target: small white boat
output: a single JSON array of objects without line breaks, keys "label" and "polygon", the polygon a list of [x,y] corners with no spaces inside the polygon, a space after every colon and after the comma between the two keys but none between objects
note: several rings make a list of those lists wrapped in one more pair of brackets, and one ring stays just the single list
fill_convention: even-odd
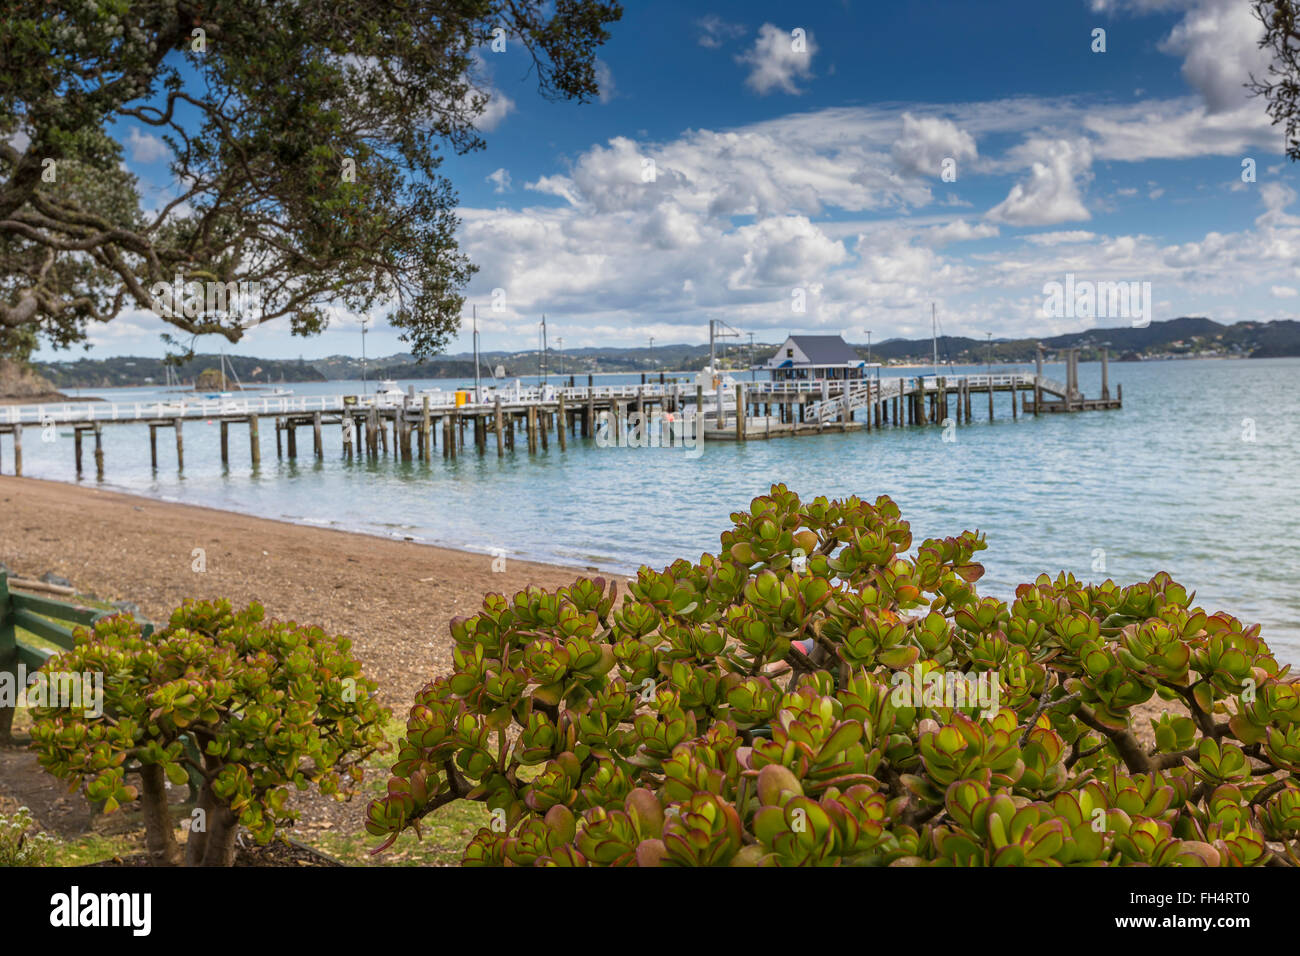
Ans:
[{"label": "small white boat", "polygon": [[280,387],[277,387],[265,393],[266,397],[286,397],[291,396],[294,394],[293,390]]},{"label": "small white boat", "polygon": [[380,380],[376,389],[375,396],[377,403],[382,405],[401,404],[405,401],[407,394],[397,384],[395,380]]}]

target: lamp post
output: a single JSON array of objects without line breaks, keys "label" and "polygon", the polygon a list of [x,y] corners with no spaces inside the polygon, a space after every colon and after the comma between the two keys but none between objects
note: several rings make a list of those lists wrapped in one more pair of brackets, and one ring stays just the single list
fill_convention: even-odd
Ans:
[{"label": "lamp post", "polygon": [[563,337],[557,337],[557,349],[559,353],[559,362],[560,360],[559,372],[562,380],[564,373],[563,363],[564,359],[563,346]]},{"label": "lamp post", "polygon": [[986,372],[991,377],[991,332],[986,332],[986,361],[987,367]]},{"label": "lamp post", "polygon": [[867,337],[867,346],[868,352],[867,361],[868,365],[872,364],[871,353],[871,340],[872,330],[864,330]]},{"label": "lamp post", "polygon": [[649,336],[649,349],[650,353],[649,358],[651,370],[653,371],[655,367],[653,349],[655,340],[654,336]]}]

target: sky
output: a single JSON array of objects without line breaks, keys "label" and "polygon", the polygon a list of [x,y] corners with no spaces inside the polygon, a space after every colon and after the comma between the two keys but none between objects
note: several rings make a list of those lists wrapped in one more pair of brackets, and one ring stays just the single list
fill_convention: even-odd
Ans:
[{"label": "sky", "polygon": [[[1107,316],[1054,315],[1044,305],[1047,282],[1149,282],[1151,320],[1198,314],[1224,322],[1294,318],[1300,303],[1300,231],[1296,171],[1285,157],[1283,136],[1243,85],[1269,65],[1247,0],[908,0],[814,0],[804,3],[625,0],[625,13],[598,54],[602,96],[589,104],[545,101],[519,44],[481,51],[480,83],[492,98],[479,123],[487,149],[449,159],[443,168],[460,193],[460,243],[479,269],[467,291],[464,328],[448,352],[467,351],[475,306],[483,350],[534,348],[543,314],[552,348],[706,341],[711,318],[759,341],[778,342],[788,333],[836,333],[854,342],[930,335],[932,302],[945,335],[1041,336],[1127,322]],[[284,322],[257,327],[226,351],[280,359],[361,353],[361,317],[338,311],[326,333],[308,339],[290,335]],[[92,355],[163,355],[162,320],[133,310],[91,332]],[[165,147],[145,130],[126,123],[115,130],[151,208],[166,200],[170,181]],[[371,357],[407,349],[377,311],[365,347]],[[212,337],[194,342],[200,352],[224,345]],[[79,357],[42,348],[42,360]]]}]

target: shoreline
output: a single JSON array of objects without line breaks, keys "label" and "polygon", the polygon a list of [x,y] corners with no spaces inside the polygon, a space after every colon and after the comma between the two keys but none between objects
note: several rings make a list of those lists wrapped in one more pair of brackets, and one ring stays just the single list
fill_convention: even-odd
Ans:
[{"label": "shoreline", "polygon": [[269,616],[312,624],[351,639],[368,676],[379,682],[381,700],[401,715],[423,683],[451,671],[450,618],[478,610],[486,593],[510,595],[531,584],[553,588],[599,573],[576,567],[480,553],[354,531],[286,521],[44,479],[0,476],[0,559],[14,575],[35,578],[49,571],[70,579],[79,592],[138,604],[144,617],[159,624],[185,599],[228,598],[236,607],[260,600]]}]

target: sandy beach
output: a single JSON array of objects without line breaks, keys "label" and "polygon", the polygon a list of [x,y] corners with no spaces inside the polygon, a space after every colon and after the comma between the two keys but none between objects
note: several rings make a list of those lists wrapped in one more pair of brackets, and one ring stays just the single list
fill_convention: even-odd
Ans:
[{"label": "sandy beach", "polygon": [[[451,671],[450,618],[476,610],[487,592],[512,594],[530,583],[555,588],[591,571],[506,559],[504,571],[493,572],[493,556],[277,521],[57,482],[0,476],[0,559],[15,576],[36,577],[49,571],[69,579],[80,592],[137,603],[145,617],[160,623],[186,598],[227,598],[238,605],[260,600],[270,616],[313,624],[351,638],[368,675],[379,682],[382,701],[402,715],[416,690],[432,677]],[[203,549],[205,571],[196,571],[195,549]]]}]

